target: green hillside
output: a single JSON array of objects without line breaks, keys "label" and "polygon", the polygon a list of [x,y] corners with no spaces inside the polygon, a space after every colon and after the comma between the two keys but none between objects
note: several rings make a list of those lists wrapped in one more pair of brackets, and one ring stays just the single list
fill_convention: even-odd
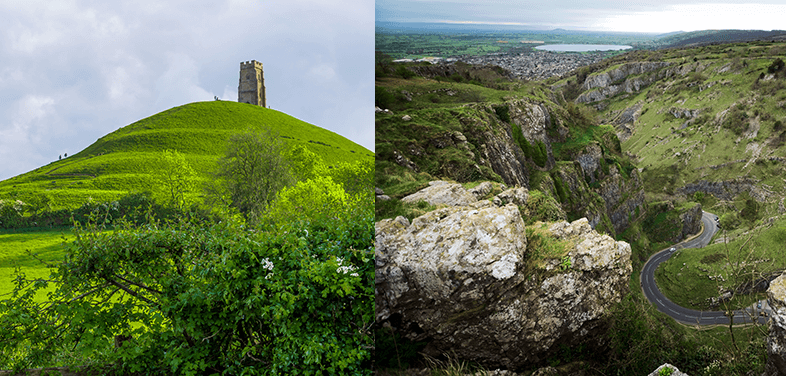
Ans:
[{"label": "green hillside", "polygon": [[157,169],[156,160],[162,151],[168,149],[183,153],[202,179],[208,179],[215,162],[224,153],[225,141],[233,134],[247,130],[268,127],[285,139],[289,145],[302,144],[321,157],[330,165],[345,162],[351,162],[374,156],[372,152],[337,134],[274,110],[248,104],[225,101],[212,101],[187,104],[164,111],[119,129],[101,138],[81,152],[24,174],[0,182],[0,198],[26,197],[37,194],[45,194],[51,197],[55,209],[77,207],[90,198],[97,201],[107,201],[131,191],[156,191],[153,175]]}]

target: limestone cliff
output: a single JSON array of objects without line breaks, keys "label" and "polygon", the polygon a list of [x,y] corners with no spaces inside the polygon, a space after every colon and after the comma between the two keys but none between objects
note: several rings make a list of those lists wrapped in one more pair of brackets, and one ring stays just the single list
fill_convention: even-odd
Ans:
[{"label": "limestone cliff", "polygon": [[592,230],[587,220],[536,225],[537,234],[531,234],[541,245],[545,241],[558,245],[565,252],[553,254],[530,243],[517,206],[498,199],[500,207],[485,199],[466,206],[445,207],[416,218],[410,223],[402,217],[380,221],[376,225],[376,319],[378,323],[388,324],[411,340],[429,342],[424,352],[435,356],[447,353],[491,367],[500,366],[516,368],[540,362],[561,345],[583,343],[596,346],[606,330],[603,319],[627,291],[631,271],[631,247]]},{"label": "limestone cliff", "polygon": [[769,306],[772,310],[767,341],[767,361],[764,376],[786,375],[786,274],[782,274],[770,283],[770,286],[767,291]]},{"label": "limestone cliff", "polygon": [[[380,156],[413,172],[461,182],[484,180],[501,181],[510,186],[519,186],[538,190],[556,198],[571,218],[587,217],[591,226],[614,236],[627,228],[631,218],[637,218],[644,210],[643,191],[637,171],[628,165],[623,169],[624,160],[613,127],[608,126],[600,130],[591,129],[594,125],[582,123],[581,127],[570,128],[587,119],[575,119],[577,115],[551,102],[539,102],[529,98],[510,98],[502,104],[473,103],[458,109],[449,109],[402,116],[398,115],[378,114],[378,119],[384,120],[385,127],[398,128],[401,136],[391,137],[388,146],[381,146]],[[598,137],[600,141],[592,141],[585,146],[573,140]],[[574,154],[562,146],[565,142],[572,142],[570,148],[578,148]],[[555,150],[562,150],[557,157]]]},{"label": "limestone cliff", "polygon": [[662,79],[665,75],[674,73],[662,69],[672,64],[667,62],[635,62],[631,63],[626,63],[612,69],[592,75],[588,76],[585,80],[582,86],[583,93],[576,100],[577,103],[597,102],[613,96],[623,92],[628,93],[638,92],[642,88],[649,85],[658,79]]}]

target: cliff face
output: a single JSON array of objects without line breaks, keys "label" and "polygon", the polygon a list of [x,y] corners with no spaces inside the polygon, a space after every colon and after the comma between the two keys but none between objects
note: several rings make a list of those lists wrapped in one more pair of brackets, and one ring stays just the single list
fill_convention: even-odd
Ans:
[{"label": "cliff face", "polygon": [[767,340],[767,362],[765,366],[765,376],[786,375],[786,274],[782,274],[770,283],[770,286],[767,291],[768,297],[768,303],[772,311],[770,319],[769,334]]},{"label": "cliff face", "polygon": [[[459,109],[429,110],[426,116],[416,113],[391,119],[391,115],[377,115],[387,122],[392,122],[406,138],[391,139],[390,144],[393,148],[388,158],[393,162],[416,173],[424,173],[460,182],[484,180],[500,180],[507,185],[536,189],[558,199],[564,211],[572,218],[587,217],[592,228],[602,224],[601,230],[614,235],[626,229],[631,218],[637,217],[643,209],[643,192],[637,172],[622,171],[619,164],[623,159],[613,128],[599,131],[583,128],[572,129],[566,126],[579,122],[572,113],[550,102],[539,102],[525,98],[517,98],[498,104],[473,103]],[[591,142],[574,154],[561,153],[559,162],[554,152],[564,143],[593,136],[601,133],[604,140]],[[568,162],[563,159],[573,159],[574,163]]]},{"label": "cliff face", "polygon": [[546,237],[564,246],[565,253],[549,256],[543,254],[547,251],[530,245],[517,205],[494,199],[500,206],[482,200],[467,206],[446,207],[416,218],[410,223],[402,217],[380,221],[376,225],[376,318],[378,323],[388,323],[411,340],[429,342],[424,352],[435,356],[448,353],[489,366],[521,367],[541,361],[561,344],[587,343],[594,346],[605,332],[604,320],[609,310],[627,291],[631,272],[630,245],[593,231],[586,219],[542,225],[538,238]]},{"label": "cliff face", "polygon": [[702,222],[701,224],[702,212],[703,214],[702,208],[700,204],[697,204],[691,208],[680,214],[680,220],[683,225],[681,235],[681,240],[685,239],[695,234],[698,234],[701,230]]},{"label": "cliff face", "polygon": [[712,182],[704,180],[701,180],[695,183],[688,184],[678,189],[678,193],[688,196],[692,195],[696,192],[701,192],[712,195],[720,199],[727,200],[733,200],[738,195],[742,193],[746,193],[759,202],[763,202],[775,195],[763,186],[757,185],[758,181],[747,178],[738,178],[733,180]]},{"label": "cliff face", "polygon": [[637,92],[643,88],[673,72],[662,69],[672,64],[665,62],[636,62],[623,64],[616,68],[587,77],[582,86],[583,92],[576,100],[577,103],[585,103],[601,101],[622,92],[630,93]]}]

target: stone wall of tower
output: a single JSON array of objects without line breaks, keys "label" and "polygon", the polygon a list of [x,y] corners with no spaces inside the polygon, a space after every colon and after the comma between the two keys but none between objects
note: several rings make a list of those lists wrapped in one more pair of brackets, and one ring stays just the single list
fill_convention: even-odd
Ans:
[{"label": "stone wall of tower", "polygon": [[238,102],[245,103],[249,103],[261,106],[266,108],[265,91],[263,72],[263,64],[254,60],[240,63],[240,75],[238,91]]}]

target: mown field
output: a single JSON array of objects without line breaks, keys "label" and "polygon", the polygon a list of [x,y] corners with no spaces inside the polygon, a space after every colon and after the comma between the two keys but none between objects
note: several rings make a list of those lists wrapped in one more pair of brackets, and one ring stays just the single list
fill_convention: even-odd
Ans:
[{"label": "mown field", "polygon": [[[57,262],[61,260],[65,252],[64,242],[73,241],[73,234],[69,228],[55,230],[6,233],[0,233],[0,299],[6,298],[15,286],[14,273],[18,267],[28,278],[45,278],[49,276],[50,268],[44,263],[51,262]],[[43,301],[45,295],[39,294],[38,301]]]}]

